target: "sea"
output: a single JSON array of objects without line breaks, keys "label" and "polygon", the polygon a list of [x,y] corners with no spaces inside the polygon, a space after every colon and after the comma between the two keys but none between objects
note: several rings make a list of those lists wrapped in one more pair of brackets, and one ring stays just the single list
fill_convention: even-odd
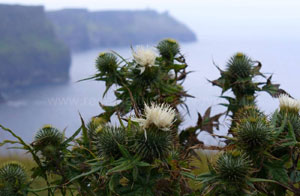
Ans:
[{"label": "sea", "polygon": [[[258,29],[256,34],[245,34],[241,33],[241,37],[234,29],[229,30],[224,27],[224,31],[215,32],[216,29],[212,28],[211,35],[208,30],[203,33],[200,26],[197,32],[197,41],[190,43],[180,43],[181,51],[184,55],[188,64],[187,70],[193,72],[188,75],[183,87],[196,98],[188,98],[186,101],[190,111],[189,115],[183,108],[181,111],[185,121],[182,125],[181,129],[194,125],[197,120],[197,112],[203,114],[208,107],[212,107],[212,115],[225,111],[227,109],[220,105],[225,102],[219,97],[221,94],[221,89],[210,84],[209,80],[216,79],[221,75],[215,65],[224,69],[229,58],[237,52],[243,52],[255,60],[262,62],[262,67],[261,71],[268,76],[272,76],[273,82],[280,84],[282,88],[296,98],[300,98],[300,39],[297,38],[299,28],[292,34],[277,32],[273,35],[270,30],[266,32],[262,27],[264,33],[260,34]],[[105,87],[104,82],[91,80],[79,82],[78,81],[91,76],[96,73],[95,61],[100,52],[109,51],[113,50],[128,59],[132,58],[130,46],[127,47],[120,47],[98,48],[82,52],[72,53],[72,60],[70,72],[70,82],[59,85],[52,85],[35,88],[13,91],[5,95],[7,102],[0,104],[0,124],[14,131],[17,135],[22,137],[27,142],[31,142],[36,132],[44,125],[49,124],[61,130],[65,130],[67,137],[71,135],[81,126],[80,114],[87,123],[94,116],[99,115],[102,111],[98,103],[107,104],[117,104],[112,90],[104,97],[102,97]],[[278,99],[274,98],[263,92],[257,94],[257,104],[267,115],[271,115],[278,107]],[[219,120],[221,124],[220,130],[216,130],[215,133],[221,135],[226,135],[230,121],[226,117]],[[205,132],[199,134],[199,139],[203,141],[207,144],[220,144],[220,142]],[[13,138],[7,133],[0,130],[0,141]],[[113,120],[112,124],[118,124],[117,120]],[[6,149],[1,148],[1,152],[6,152]],[[239,29],[240,32],[245,32],[245,29]]]}]

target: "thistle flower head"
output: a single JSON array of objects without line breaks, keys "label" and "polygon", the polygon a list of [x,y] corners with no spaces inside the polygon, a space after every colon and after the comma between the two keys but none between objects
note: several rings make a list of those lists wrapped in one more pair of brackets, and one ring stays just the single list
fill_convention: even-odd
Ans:
[{"label": "thistle flower head", "polygon": [[106,123],[105,119],[104,119],[100,117],[93,117],[91,121],[87,124],[87,131],[89,136],[92,141],[97,137],[97,134],[99,134],[105,125]]},{"label": "thistle flower head", "polygon": [[163,104],[156,104],[152,103],[149,107],[146,103],[145,105],[144,114],[144,118],[137,118],[131,119],[134,121],[139,123],[141,127],[145,128],[143,129],[149,128],[149,126],[153,124],[160,129],[166,131],[168,131],[172,125],[174,121],[176,113],[174,109],[172,109],[169,105]]},{"label": "thistle flower head", "polygon": [[168,59],[172,59],[173,58],[179,53],[180,53],[180,47],[177,41],[173,39],[165,39],[161,41],[160,41],[158,45],[157,44],[157,48],[160,54],[164,57]]},{"label": "thistle flower head", "polygon": [[36,134],[34,138],[34,143],[33,141],[32,145],[36,151],[41,151],[46,154],[43,154],[49,156],[49,154],[51,154],[56,151],[55,149],[59,147],[62,143],[64,139],[64,135],[59,130],[55,128],[50,125],[46,125],[40,129]]},{"label": "thistle flower head", "polygon": [[255,156],[257,156],[257,152],[263,152],[267,147],[271,145],[273,139],[273,135],[272,128],[267,120],[266,116],[260,115],[253,113],[255,114],[249,114],[247,118],[246,115],[244,118],[239,121],[234,129],[237,135],[237,141],[239,146],[249,154],[255,154]]},{"label": "thistle flower head", "polygon": [[228,73],[230,77],[235,79],[240,78],[245,78],[250,77],[253,64],[252,60],[246,55],[242,53],[238,52],[240,53],[237,53],[229,59],[228,63],[227,64],[227,75]]},{"label": "thistle flower head", "polygon": [[102,129],[96,136],[95,140],[93,141],[95,144],[99,154],[102,157],[111,157],[118,158],[120,157],[122,153],[120,151],[119,145],[125,145],[126,143],[126,131],[121,127],[116,127],[109,125],[105,125]]},{"label": "thistle flower head", "polygon": [[14,161],[3,164],[0,168],[0,195],[21,195],[20,192],[23,192],[27,181],[27,177],[25,169],[20,163]]},{"label": "thistle flower head", "polygon": [[289,97],[288,95],[283,94],[279,96],[279,102],[280,110],[282,111],[286,111],[295,113],[299,113],[300,109],[300,101]]},{"label": "thistle flower head", "polygon": [[222,180],[226,181],[228,183],[243,183],[250,172],[251,167],[251,163],[248,157],[244,154],[237,154],[228,152],[221,155],[216,162],[215,169]]},{"label": "thistle flower head", "polygon": [[103,52],[101,53],[100,53],[96,61],[96,67],[100,73],[105,73],[112,72],[112,71],[117,69],[118,65],[118,60],[116,56],[113,53]]},{"label": "thistle flower head", "polygon": [[151,67],[156,66],[155,61],[157,56],[154,50],[148,47],[139,46],[135,49],[137,50],[132,50],[132,54],[134,58],[134,59],[138,65],[140,65],[139,69],[141,70],[141,74],[142,73],[145,71],[146,67]]}]

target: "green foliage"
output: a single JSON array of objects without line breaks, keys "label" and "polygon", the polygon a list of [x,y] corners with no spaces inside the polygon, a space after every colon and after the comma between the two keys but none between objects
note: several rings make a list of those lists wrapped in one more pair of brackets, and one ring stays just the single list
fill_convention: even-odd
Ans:
[{"label": "green foliage", "polygon": [[279,112],[274,114],[273,119],[276,120],[276,126],[279,127],[286,121],[285,123],[284,130],[281,134],[288,133],[289,127],[290,126],[291,126],[296,137],[300,139],[300,121],[299,114],[291,113],[290,112],[288,113],[284,111],[279,111]]}]

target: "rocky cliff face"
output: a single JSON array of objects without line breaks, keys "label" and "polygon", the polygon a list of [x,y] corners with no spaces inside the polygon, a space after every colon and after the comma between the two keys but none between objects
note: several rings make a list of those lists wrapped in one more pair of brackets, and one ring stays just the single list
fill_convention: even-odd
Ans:
[{"label": "rocky cliff face", "polygon": [[4,99],[0,93],[0,103],[3,103],[4,101]]},{"label": "rocky cliff face", "polygon": [[5,5],[0,5],[0,91],[16,88],[20,88],[30,86],[58,83],[67,81],[69,76],[70,58],[70,53],[68,47],[56,38],[53,26],[49,20],[46,17],[43,6],[27,6]]},{"label": "rocky cliff face", "polygon": [[167,13],[163,13],[161,14],[153,10],[133,11],[104,11],[90,12],[84,9],[64,9],[66,10],[55,11],[47,13],[48,18],[52,21],[55,27],[58,37],[62,40],[73,50],[82,50],[99,47],[116,46],[125,46],[137,44],[149,44],[154,43],[162,39],[170,37],[182,42],[187,41],[195,41],[197,36],[187,27],[173,18]]}]

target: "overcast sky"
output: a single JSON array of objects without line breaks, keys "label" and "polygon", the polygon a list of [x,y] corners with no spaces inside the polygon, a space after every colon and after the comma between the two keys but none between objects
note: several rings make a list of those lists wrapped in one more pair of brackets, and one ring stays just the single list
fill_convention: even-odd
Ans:
[{"label": "overcast sky", "polygon": [[65,8],[87,8],[91,10],[124,9],[144,9],[149,8],[161,11],[168,11],[172,15],[189,26],[195,31],[204,36],[207,34],[215,33],[217,35],[221,33],[235,36],[235,32],[239,34],[255,35],[264,32],[266,36],[269,33],[280,35],[284,33],[285,35],[298,36],[300,33],[300,0],[0,0],[0,3],[18,4],[27,5],[43,5],[48,10],[53,10]]},{"label": "overcast sky", "polygon": [[269,6],[270,8],[275,7],[292,7],[299,6],[300,4],[299,0],[0,0],[1,3],[19,4],[34,5],[44,5],[48,9],[59,9],[67,7],[85,7],[93,10],[106,9],[130,9],[153,8],[161,10],[183,9],[192,8],[196,8],[199,6],[226,6],[226,5],[239,7],[240,6],[261,7],[265,7]]}]

